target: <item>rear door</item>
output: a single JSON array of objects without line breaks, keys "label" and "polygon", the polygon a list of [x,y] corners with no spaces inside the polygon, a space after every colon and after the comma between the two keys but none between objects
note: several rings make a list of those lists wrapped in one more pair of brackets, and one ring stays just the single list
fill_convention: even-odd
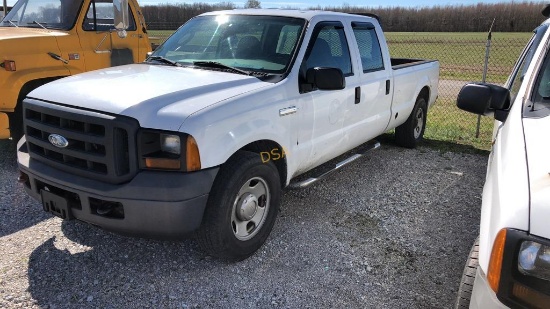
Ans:
[{"label": "rear door", "polygon": [[393,89],[393,84],[391,81],[391,64],[386,62],[383,56],[381,45],[375,25],[370,22],[351,22],[351,28],[353,36],[354,47],[358,54],[360,68],[357,73],[359,83],[355,88],[356,95],[354,104],[350,106],[350,110],[345,121],[349,124],[349,129],[344,133],[354,147],[363,143],[368,140],[377,136],[384,132],[391,116],[391,108]]}]

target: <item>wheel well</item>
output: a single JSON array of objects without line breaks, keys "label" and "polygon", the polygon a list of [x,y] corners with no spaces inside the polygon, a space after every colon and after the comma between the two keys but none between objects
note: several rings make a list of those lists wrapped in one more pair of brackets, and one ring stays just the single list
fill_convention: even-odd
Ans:
[{"label": "wheel well", "polygon": [[18,99],[17,103],[21,102],[28,93],[37,88],[48,83],[63,77],[64,76],[59,76],[61,77],[53,77],[34,80],[28,81],[28,82],[24,84],[19,93]]},{"label": "wheel well", "polygon": [[430,92],[430,91],[429,87],[425,86],[420,92],[418,96],[424,98],[427,104],[429,104]]},{"label": "wheel well", "polygon": [[286,154],[284,148],[277,143],[273,141],[269,140],[261,140],[249,144],[241,148],[240,150],[243,150],[256,153],[261,156],[263,162],[272,161],[275,165],[279,173],[280,178],[281,182],[281,187],[285,188],[286,184],[287,170]]}]

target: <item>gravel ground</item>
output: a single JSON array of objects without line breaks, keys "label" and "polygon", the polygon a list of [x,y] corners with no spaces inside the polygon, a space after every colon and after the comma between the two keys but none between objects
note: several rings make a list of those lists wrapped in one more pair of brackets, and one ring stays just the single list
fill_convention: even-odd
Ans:
[{"label": "gravel ground", "polygon": [[466,257],[478,230],[480,200],[486,165],[487,156],[456,153],[445,153],[429,148],[408,150],[386,145],[308,189],[284,192],[280,213],[272,234],[262,249],[246,261],[230,264],[205,256],[191,239],[180,242],[157,241],[124,237],[109,233],[76,221],[63,221],[43,212],[40,204],[28,197],[16,181],[17,173],[14,151],[5,140],[0,143],[0,308],[344,308],[451,308],[454,301]]}]

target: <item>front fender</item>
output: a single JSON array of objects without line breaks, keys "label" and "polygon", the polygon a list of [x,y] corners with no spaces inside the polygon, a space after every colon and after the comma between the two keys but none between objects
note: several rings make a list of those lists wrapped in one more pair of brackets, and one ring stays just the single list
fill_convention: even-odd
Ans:
[{"label": "front fender", "polygon": [[4,77],[1,78],[0,87],[0,92],[2,94],[0,101],[0,111],[13,112],[17,104],[18,99],[23,86],[30,82],[44,79],[65,77],[70,75],[70,71],[64,67],[61,66],[57,67],[34,68],[13,72],[3,72]]},{"label": "front fender", "polygon": [[183,124],[179,131],[191,134],[197,142],[200,153],[202,169],[222,165],[235,153],[251,143],[259,141],[271,141],[279,145],[284,149],[288,167],[292,166],[293,150],[292,146],[296,143],[297,132],[296,127],[296,115],[280,116],[279,111],[293,104],[288,98],[280,84],[271,87],[258,90],[253,93],[237,97],[211,106],[190,116]]}]

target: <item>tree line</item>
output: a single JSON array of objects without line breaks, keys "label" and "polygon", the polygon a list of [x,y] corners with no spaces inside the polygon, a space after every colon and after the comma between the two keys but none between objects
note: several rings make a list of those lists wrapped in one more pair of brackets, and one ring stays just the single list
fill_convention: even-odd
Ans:
[{"label": "tree line", "polygon": [[[543,2],[535,2],[531,1],[517,2],[513,1],[493,4],[451,5],[413,8],[396,6],[392,7],[366,7],[345,5],[338,7],[325,7],[317,6],[310,9],[335,11],[353,13],[372,13],[378,15],[385,31],[398,32],[487,32],[494,20],[493,32],[530,32],[542,22],[545,18],[541,13]],[[221,2],[216,4],[200,3],[186,4],[188,3],[177,4],[147,5],[143,7],[143,13],[150,30],[173,30],[191,18],[205,12],[238,8],[231,2]],[[261,3],[257,1],[248,1],[246,6],[261,7]]]}]

